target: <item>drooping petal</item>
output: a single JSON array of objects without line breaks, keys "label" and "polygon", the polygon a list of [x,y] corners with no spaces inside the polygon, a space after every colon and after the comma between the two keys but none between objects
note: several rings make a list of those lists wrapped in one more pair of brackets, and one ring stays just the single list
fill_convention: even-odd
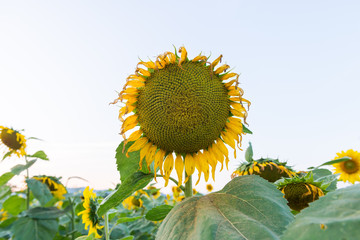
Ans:
[{"label": "drooping petal", "polygon": [[145,146],[148,141],[148,138],[144,137],[140,138],[133,143],[134,144],[130,146],[128,150],[128,154],[130,152],[141,150],[140,149]]},{"label": "drooping petal", "polygon": [[178,185],[179,187],[182,183],[182,177],[184,168],[184,164],[182,158],[180,154],[178,154],[176,155],[175,164],[175,168],[177,173],[178,179]]},{"label": "drooping petal", "polygon": [[169,178],[172,170],[173,168],[174,163],[174,159],[172,153],[170,153],[170,155],[169,153],[165,159],[164,164],[164,168],[165,176],[164,174],[165,184],[165,188],[168,184]]}]

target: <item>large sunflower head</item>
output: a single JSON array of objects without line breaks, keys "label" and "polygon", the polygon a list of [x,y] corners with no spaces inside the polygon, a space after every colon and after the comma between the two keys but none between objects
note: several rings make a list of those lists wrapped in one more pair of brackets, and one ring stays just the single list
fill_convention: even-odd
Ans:
[{"label": "large sunflower head", "polygon": [[360,181],[360,153],[351,149],[345,152],[343,151],[339,153],[338,153],[334,160],[345,157],[349,157],[350,159],[349,160],[334,164],[333,165],[335,168],[335,174],[340,172],[340,176],[339,180],[341,180],[345,182],[348,181],[354,185],[355,181]]},{"label": "large sunflower head", "polygon": [[100,226],[100,219],[98,215],[96,213],[98,206],[97,200],[96,197],[96,193],[93,192],[93,189],[90,190],[89,187],[86,187],[83,193],[84,200],[83,207],[86,209],[78,213],[78,215],[82,215],[82,221],[85,225],[85,227],[86,231],[89,227],[88,235],[90,235],[94,233],[96,238],[100,238],[101,237],[97,231],[103,228],[103,226]]},{"label": "large sunflower head", "polygon": [[309,206],[309,202],[310,203],[318,199],[326,193],[326,189],[328,185],[328,183],[319,182],[313,179],[313,175],[311,171],[305,176],[296,176],[292,178],[284,178],[280,180],[275,183],[280,191],[281,190],[284,195],[284,197],[288,201],[288,205],[292,210],[299,211]]},{"label": "large sunflower head", "polygon": [[270,182],[274,182],[283,177],[287,177],[287,178],[295,176],[296,174],[290,167],[286,165],[286,162],[280,162],[278,159],[262,158],[257,160],[251,160],[248,162],[244,162],[232,173],[231,177],[234,178],[238,176],[249,175],[258,175],[263,178]]},{"label": "large sunflower head", "polygon": [[43,176],[34,176],[33,178],[45,184],[46,184],[53,196],[59,199],[60,200],[65,199],[64,195],[68,192],[67,191],[63,184],[60,182],[58,178],[54,177],[47,176],[41,175]]},{"label": "large sunflower head", "polygon": [[11,156],[14,152],[18,157],[23,156],[27,155],[26,154],[25,150],[26,146],[26,140],[24,135],[23,135],[18,131],[11,128],[3,127],[5,126],[0,126],[0,145],[4,145],[7,149],[9,153],[8,157],[9,156]]},{"label": "large sunflower head", "polygon": [[[182,46],[179,50],[180,56],[176,53],[166,52],[158,56],[155,61],[139,62],[135,73],[129,76],[125,85],[118,98],[113,102],[122,101],[126,105],[120,109],[119,119],[123,121],[121,132],[126,142],[135,141],[127,152],[140,150],[141,161],[146,160],[148,167],[153,161],[155,170],[158,166],[165,179],[165,185],[167,185],[171,171],[175,167],[179,180],[179,186],[182,182],[182,176],[184,168],[187,176],[191,176],[196,168],[199,173],[199,179],[203,172],[207,182],[209,175],[209,166],[211,166],[213,179],[217,162],[229,164],[227,144],[235,150],[236,144],[240,144],[247,112],[242,104],[246,103],[250,105],[249,101],[243,98],[243,91],[238,85],[238,74],[227,71],[230,67],[226,64],[214,69],[221,62],[222,56],[209,63],[207,57],[200,54],[192,60],[188,59],[186,49]],[[136,128],[130,136],[126,137],[126,131]]]}]

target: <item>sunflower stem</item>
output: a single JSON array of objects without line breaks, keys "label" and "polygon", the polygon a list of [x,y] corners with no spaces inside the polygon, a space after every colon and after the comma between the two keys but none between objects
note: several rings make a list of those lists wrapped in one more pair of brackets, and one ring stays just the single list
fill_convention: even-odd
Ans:
[{"label": "sunflower stem", "polygon": [[[30,200],[30,190],[28,186],[27,185],[26,196],[26,204],[27,210],[29,210]],[[26,171],[27,172],[26,179],[29,179],[29,168],[27,168]],[[27,166],[28,162],[26,155],[25,158],[26,164]]]},{"label": "sunflower stem", "polygon": [[187,198],[192,197],[193,193],[192,186],[192,177],[191,175],[189,176],[188,177],[185,171],[185,178],[188,178],[188,180],[185,184],[185,198]]},{"label": "sunflower stem", "polygon": [[104,216],[105,226],[105,239],[108,240],[110,239],[109,233],[110,235],[109,228],[108,219],[108,215],[106,212]]},{"label": "sunflower stem", "polygon": [[71,236],[72,238],[70,239],[74,240],[75,238],[75,212],[74,203],[71,198],[72,197],[69,197],[69,201],[71,206],[71,228],[72,232]]}]

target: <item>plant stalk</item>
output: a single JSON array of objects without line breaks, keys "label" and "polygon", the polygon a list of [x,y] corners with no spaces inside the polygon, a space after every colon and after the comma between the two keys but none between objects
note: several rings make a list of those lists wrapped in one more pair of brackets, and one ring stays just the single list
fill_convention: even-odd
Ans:
[{"label": "plant stalk", "polygon": [[108,219],[108,215],[109,214],[105,213],[104,218],[105,224],[105,228],[104,226],[105,230],[105,239],[107,240],[111,239],[110,238],[109,234],[110,236],[109,228]]},{"label": "plant stalk", "polygon": [[[27,185],[26,196],[26,209],[29,210],[30,200],[30,190],[28,186]],[[29,168],[27,168],[26,171],[27,172],[26,179],[29,179]],[[26,155],[25,158],[26,164],[28,164],[28,161]]]},{"label": "plant stalk", "polygon": [[192,197],[193,193],[192,184],[192,177],[191,175],[189,176],[188,177],[185,171],[185,178],[188,178],[188,180],[185,184],[185,198],[187,198]]}]

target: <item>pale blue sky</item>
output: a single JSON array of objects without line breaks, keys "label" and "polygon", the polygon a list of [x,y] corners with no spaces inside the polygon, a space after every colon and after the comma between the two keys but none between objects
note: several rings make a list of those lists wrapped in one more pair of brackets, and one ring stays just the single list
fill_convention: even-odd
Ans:
[{"label": "pale blue sky", "polygon": [[[26,136],[35,136],[46,141],[28,143],[29,149],[34,151],[40,148],[47,152],[52,161],[37,163],[31,170],[31,174],[46,174],[67,177],[78,176],[88,179],[90,186],[97,188],[113,187],[119,180],[114,157],[116,147],[122,140],[119,134],[120,123],[117,119],[118,107],[107,104],[117,97],[116,91],[121,90],[127,76],[134,72],[139,57],[145,59],[173,49],[173,45],[186,47],[191,58],[202,52],[212,55],[212,59],[223,53],[223,60],[241,74],[240,81],[245,93],[244,97],[252,101],[248,121],[255,135],[243,137],[243,146],[252,141],[256,157],[277,157],[300,169],[319,164],[333,158],[337,152],[351,148],[360,151],[360,95],[360,4],[356,1],[169,1],[0,1],[0,79],[1,83],[0,106],[0,124],[26,130]],[[231,173],[244,155],[239,152],[237,160],[231,159],[229,171],[223,171],[217,175],[216,189],[220,188],[229,181]],[[20,160],[8,160],[0,164],[0,171],[4,172]],[[68,186],[84,186],[86,182],[72,181]]]}]

